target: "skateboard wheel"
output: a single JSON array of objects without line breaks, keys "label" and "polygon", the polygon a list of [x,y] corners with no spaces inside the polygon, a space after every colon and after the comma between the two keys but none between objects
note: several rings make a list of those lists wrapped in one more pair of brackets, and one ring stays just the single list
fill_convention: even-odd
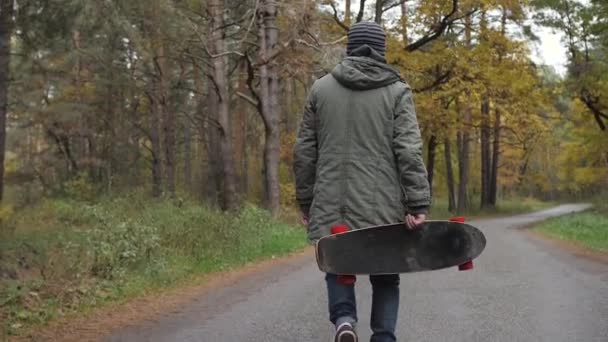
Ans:
[{"label": "skateboard wheel", "polygon": [[[462,271],[471,270],[474,268],[473,261],[469,261],[461,265],[459,265],[459,271]],[[448,220],[451,222],[465,223],[465,217],[454,217]]]},{"label": "skateboard wheel", "polygon": [[472,269],[474,268],[473,261],[469,261],[461,265],[459,265],[459,271],[473,270]]},{"label": "skateboard wheel", "polygon": [[348,232],[349,230],[347,226],[345,225],[336,225],[331,227],[331,234],[333,235]]},{"label": "skateboard wheel", "polygon": [[338,283],[339,283],[343,285],[354,285],[356,281],[356,276],[352,275],[338,275],[338,279],[337,277]]}]

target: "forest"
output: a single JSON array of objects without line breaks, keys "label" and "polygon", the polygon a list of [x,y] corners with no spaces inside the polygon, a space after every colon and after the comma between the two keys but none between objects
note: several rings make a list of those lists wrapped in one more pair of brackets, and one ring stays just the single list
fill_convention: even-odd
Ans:
[{"label": "forest", "polygon": [[[608,118],[606,3],[597,0],[586,5],[575,1],[359,1],[185,1],[25,1],[3,0],[0,24],[0,125],[4,127],[0,147],[4,164],[5,203],[19,207],[30,204],[40,197],[60,195],[87,197],[142,189],[152,197],[173,197],[181,193],[229,210],[245,202],[258,203],[276,213],[294,202],[290,154],[306,94],[313,81],[328,72],[344,56],[345,34],[350,24],[362,20],[375,20],[389,31],[388,63],[398,67],[414,90],[420,126],[424,136],[427,168],[436,198],[445,198],[454,211],[465,212],[470,206],[495,207],[498,198],[518,195],[552,199],[590,194],[607,185],[606,122]],[[541,25],[563,32],[568,54],[567,75],[559,75],[549,66],[534,64],[529,57],[536,39],[533,28]]]},{"label": "forest", "polygon": [[[345,56],[346,34],[352,24],[363,20],[379,22],[387,32],[387,59],[411,86],[424,143],[424,155],[434,200],[456,215],[499,208],[502,201],[533,199],[544,201],[584,200],[605,194],[608,181],[608,3],[601,0],[359,0],[124,0],[0,0],[0,221],[5,253],[0,249],[0,277],[15,280],[4,293],[6,306],[24,305],[30,296],[15,285],[30,282],[2,262],[23,256],[36,270],[46,267],[40,256],[56,246],[66,258],[94,251],[78,263],[44,274],[42,279],[65,279],[75,268],[93,278],[122,279],[123,273],[162,248],[183,248],[206,266],[199,260],[212,260],[219,255],[200,251],[202,240],[231,238],[224,228],[250,219],[274,234],[283,234],[274,219],[296,213],[292,163],[293,147],[307,94],[314,81],[326,74]],[[568,62],[562,71],[534,60],[531,55],[540,46],[539,27],[560,34]],[[17,332],[23,324],[48,320],[42,304],[31,304],[28,311],[0,311],[0,317],[11,321],[7,331]],[[90,225],[91,231],[71,245],[52,242],[74,226],[78,234]],[[82,303],[83,296],[62,292],[59,302]],[[32,236],[54,236],[40,245],[32,244]],[[118,227],[117,237],[109,236],[106,227]],[[172,223],[178,222],[181,230],[169,231]],[[266,234],[262,227],[247,235]],[[184,245],[183,237],[198,237]]]}]

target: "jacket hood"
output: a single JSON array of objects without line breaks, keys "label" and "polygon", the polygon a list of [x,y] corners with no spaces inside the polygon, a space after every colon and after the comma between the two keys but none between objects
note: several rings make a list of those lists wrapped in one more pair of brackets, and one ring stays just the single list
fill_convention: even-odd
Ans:
[{"label": "jacket hood", "polygon": [[348,88],[356,90],[366,90],[380,88],[391,84],[401,80],[399,72],[388,65],[383,57],[368,45],[363,45],[350,53],[350,55],[334,68],[331,74],[339,83]]}]

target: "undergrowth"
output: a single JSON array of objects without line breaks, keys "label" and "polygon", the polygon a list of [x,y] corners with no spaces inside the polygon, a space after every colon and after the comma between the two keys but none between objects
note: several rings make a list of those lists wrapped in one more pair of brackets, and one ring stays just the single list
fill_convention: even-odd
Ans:
[{"label": "undergrowth", "polygon": [[150,200],[134,194],[118,198],[108,199],[95,203],[58,199],[45,200],[36,207],[15,213],[10,220],[4,220],[0,235],[0,336],[24,334],[31,325],[44,324],[57,317],[73,314],[106,303],[142,294],[151,289],[169,286],[194,275],[224,270],[263,258],[282,255],[303,247],[307,244],[303,228],[273,220],[267,212],[253,206],[247,206],[237,213],[224,213],[183,200]]},{"label": "undergrowth", "polygon": [[583,212],[554,218],[543,222],[536,227],[536,230],[544,234],[563,240],[572,241],[590,249],[599,252],[608,253],[608,203],[600,197],[592,201],[594,205],[590,210]]}]

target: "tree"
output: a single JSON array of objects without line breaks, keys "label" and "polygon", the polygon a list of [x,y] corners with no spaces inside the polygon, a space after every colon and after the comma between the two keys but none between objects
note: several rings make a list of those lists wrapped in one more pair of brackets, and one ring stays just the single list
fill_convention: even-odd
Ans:
[{"label": "tree", "polygon": [[13,25],[13,11],[14,7],[13,0],[0,0],[0,201],[2,201],[4,192],[4,170],[6,143],[6,127],[8,107],[8,93],[10,81],[11,44]]},{"label": "tree", "polygon": [[231,132],[229,83],[227,77],[227,57],[224,39],[225,35],[224,9],[222,0],[212,0],[208,2],[210,19],[210,49],[212,64],[211,80],[217,103],[217,108],[219,143],[222,163],[223,181],[223,208],[229,210],[237,207],[236,191],[234,153]]},{"label": "tree", "polygon": [[608,49],[607,45],[608,37],[608,19],[606,15],[608,11],[608,4],[604,1],[594,1],[589,4],[571,0],[537,0],[532,3],[539,10],[535,17],[540,24],[564,32],[565,42],[568,49],[569,66],[568,71],[570,89],[586,107],[601,130],[606,130],[606,123],[608,119],[608,102],[605,97],[608,92],[606,85],[606,75],[608,71],[608,64],[606,60]]}]

